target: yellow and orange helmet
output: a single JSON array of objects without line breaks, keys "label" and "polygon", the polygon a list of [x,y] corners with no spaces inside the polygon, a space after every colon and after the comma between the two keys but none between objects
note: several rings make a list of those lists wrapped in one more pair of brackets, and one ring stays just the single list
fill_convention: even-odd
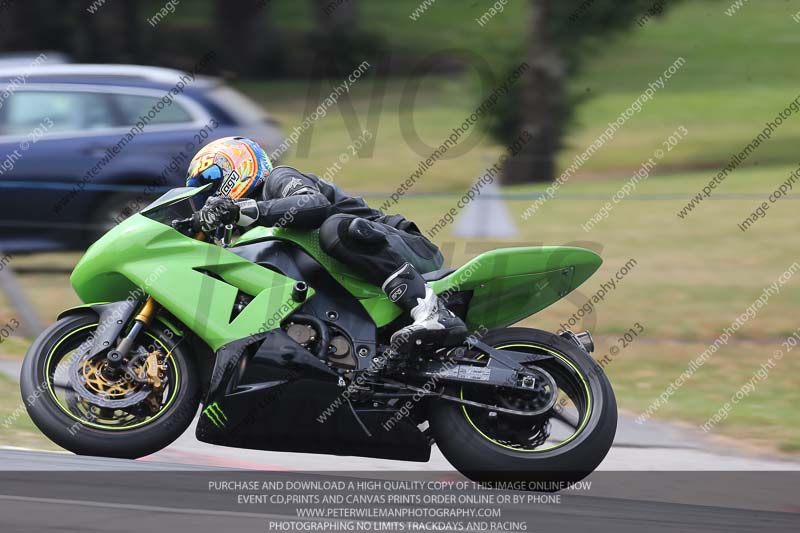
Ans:
[{"label": "yellow and orange helmet", "polygon": [[224,137],[211,142],[201,149],[191,160],[187,175],[186,186],[197,187],[212,183],[208,195],[226,196],[235,200],[246,196],[263,183],[272,168],[272,164],[267,153],[255,142],[245,137]]}]

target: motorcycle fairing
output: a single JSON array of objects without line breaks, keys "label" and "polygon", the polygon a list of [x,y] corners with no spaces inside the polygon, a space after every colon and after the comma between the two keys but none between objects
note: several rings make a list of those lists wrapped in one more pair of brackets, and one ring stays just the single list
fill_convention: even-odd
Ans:
[{"label": "motorcycle fairing", "polygon": [[[481,326],[491,329],[508,326],[545,308],[562,298],[586,281],[602,265],[602,259],[596,253],[582,248],[561,246],[503,248],[483,253],[441,279],[431,282],[432,287],[439,295],[472,292],[466,317],[467,324],[472,330]],[[244,245],[271,239],[287,240],[298,244],[320,263],[345,289],[358,299],[379,328],[389,324],[401,314],[400,309],[390,301],[380,288],[366,282],[350,269],[324,252],[319,245],[318,231],[303,231],[280,228],[255,227],[242,236],[237,245]]]},{"label": "motorcycle fairing", "polygon": [[[415,424],[406,420],[387,431],[381,426],[397,412],[390,409],[366,409],[349,405],[344,399],[339,374],[291,338],[281,329],[275,329],[251,338],[243,339],[221,347],[217,354],[204,410],[196,429],[197,439],[212,444],[263,450],[361,456],[410,461],[428,461],[431,447]],[[315,297],[298,308],[297,313],[314,316],[350,339],[354,350],[365,353],[357,356],[358,370],[368,369],[376,352],[376,328],[366,311],[313,257],[293,242],[275,239],[241,245],[231,249],[234,253],[267,269],[304,281],[317,290]],[[336,406],[322,424],[317,419],[332,405]]]},{"label": "motorcycle fairing", "polygon": [[378,327],[382,327],[390,323],[402,314],[402,310],[388,299],[380,288],[364,280],[350,268],[323,251],[319,242],[319,231],[299,230],[284,228],[273,228],[258,226],[245,233],[237,242],[237,247],[265,240],[278,239],[293,242],[301,247],[329,272],[333,278],[351,294],[356,297]]},{"label": "motorcycle fairing", "polygon": [[217,445],[263,450],[371,457],[388,459],[427,462],[430,456],[430,446],[422,433],[410,420],[405,419],[388,431],[381,425],[396,412],[388,409],[352,408],[342,395],[344,390],[337,374],[292,339],[281,329],[265,333],[255,354],[237,343],[221,348],[231,356],[218,355],[217,360],[222,372],[213,372],[221,378],[213,381],[209,401],[197,425],[196,437],[201,441]]},{"label": "motorcycle fairing", "polygon": [[294,242],[275,239],[246,244],[231,248],[232,252],[263,267],[297,280],[304,281],[316,291],[314,298],[306,301],[296,312],[314,316],[336,329],[349,338],[356,351],[360,353],[358,360],[360,369],[368,368],[376,349],[376,327],[366,309],[333,277],[331,273],[304,249]]},{"label": "motorcycle fairing", "polygon": [[481,254],[440,280],[430,283],[436,293],[441,294],[463,291],[473,291],[465,321],[472,330],[482,326],[489,329],[506,327],[538,312],[564,297],[586,281],[603,264],[600,256],[587,249],[562,246],[500,248]]},{"label": "motorcycle fairing", "polygon": [[[194,332],[215,351],[225,344],[278,327],[282,320],[303,304],[291,298],[295,280],[250,262],[221,247],[189,238],[175,238],[180,234],[164,224],[137,214],[121,223],[90,247],[73,272],[71,282],[78,296],[85,302],[118,301],[150,295],[190,330]],[[241,292],[254,298],[235,318],[232,313],[237,297]],[[307,299],[313,298],[314,290],[309,288]]]}]

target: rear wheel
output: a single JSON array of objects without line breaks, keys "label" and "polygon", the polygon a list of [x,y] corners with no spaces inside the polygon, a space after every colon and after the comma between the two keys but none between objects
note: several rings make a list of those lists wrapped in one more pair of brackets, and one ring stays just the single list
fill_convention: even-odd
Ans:
[{"label": "rear wheel", "polygon": [[[430,405],[430,426],[437,444],[444,455],[461,473],[476,481],[547,481],[570,482],[582,479],[597,467],[610,449],[616,431],[617,415],[615,398],[609,382],[602,370],[579,346],[555,334],[526,328],[510,328],[491,332],[481,340],[497,349],[545,355],[551,357],[531,365],[539,375],[536,388],[525,393],[492,387],[469,385],[454,388],[448,392],[464,399],[509,409],[533,411],[552,406],[541,415],[532,417],[515,415],[439,400]],[[486,356],[477,353],[472,355],[475,365],[487,365]]]},{"label": "rear wheel", "polygon": [[61,319],[40,335],[27,352],[21,376],[21,389],[29,415],[40,430],[57,444],[77,454],[125,458],[137,458],[151,454],[167,446],[183,433],[192,421],[200,402],[199,377],[192,360],[182,344],[165,328],[156,325],[143,331],[120,370],[112,371],[104,355],[88,357],[88,347],[98,326],[97,315],[86,313]]}]

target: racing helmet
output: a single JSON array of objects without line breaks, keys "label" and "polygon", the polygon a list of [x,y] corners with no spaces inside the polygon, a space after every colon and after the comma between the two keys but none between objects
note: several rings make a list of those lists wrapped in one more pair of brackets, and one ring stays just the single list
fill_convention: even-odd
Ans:
[{"label": "racing helmet", "polygon": [[198,187],[211,184],[203,196],[202,203],[210,196],[225,196],[235,200],[245,197],[262,185],[272,168],[272,164],[266,152],[253,140],[242,137],[226,137],[212,141],[201,149],[190,162],[185,185],[192,187]]}]

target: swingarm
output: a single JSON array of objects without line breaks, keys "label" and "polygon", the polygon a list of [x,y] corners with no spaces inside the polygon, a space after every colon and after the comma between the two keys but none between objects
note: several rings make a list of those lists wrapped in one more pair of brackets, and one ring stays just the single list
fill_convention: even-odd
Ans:
[{"label": "swingarm", "polygon": [[[495,349],[477,340],[471,339],[467,342],[473,349],[488,357],[488,361],[479,357],[474,359],[463,359],[459,358],[440,361],[430,361],[423,363],[412,373],[407,376],[416,382],[425,384],[420,386],[384,378],[375,384],[395,390],[401,394],[412,393],[418,399],[425,397],[436,398],[472,407],[481,408],[501,413],[520,416],[538,416],[552,408],[558,395],[558,388],[554,379],[547,371],[537,366],[529,366],[542,361],[552,360],[552,356],[547,354],[534,354]],[[534,402],[537,408],[521,410],[494,404],[471,401],[447,393],[448,389],[455,390],[454,386],[475,386],[492,389],[500,394],[516,392],[538,400]]]}]

